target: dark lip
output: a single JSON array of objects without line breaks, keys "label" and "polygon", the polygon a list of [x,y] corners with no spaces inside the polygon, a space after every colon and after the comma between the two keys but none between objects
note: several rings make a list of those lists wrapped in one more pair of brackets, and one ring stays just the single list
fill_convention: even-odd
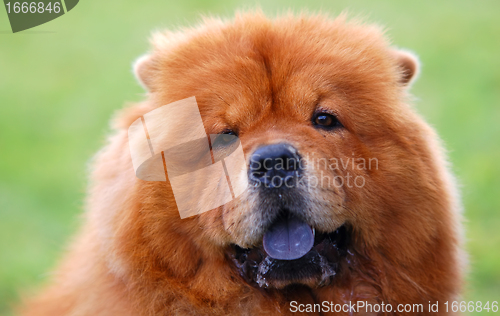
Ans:
[{"label": "dark lip", "polygon": [[341,260],[347,256],[350,239],[350,230],[344,225],[343,225],[333,232],[323,233],[316,231],[314,244],[311,250],[302,257],[294,260],[279,260],[269,257],[261,245],[257,247],[249,248],[243,248],[233,244],[228,251],[228,256],[243,279],[249,284],[258,287],[267,288],[290,284],[313,284],[320,286],[329,284],[338,272]]}]

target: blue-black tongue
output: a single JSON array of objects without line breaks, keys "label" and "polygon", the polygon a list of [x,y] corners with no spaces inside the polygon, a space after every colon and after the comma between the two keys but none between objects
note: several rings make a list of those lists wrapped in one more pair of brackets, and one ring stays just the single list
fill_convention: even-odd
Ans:
[{"label": "blue-black tongue", "polygon": [[296,218],[290,217],[283,217],[273,224],[263,237],[263,247],[267,254],[272,258],[282,260],[294,260],[300,258],[310,251],[314,243],[314,235],[311,227],[304,222]]}]

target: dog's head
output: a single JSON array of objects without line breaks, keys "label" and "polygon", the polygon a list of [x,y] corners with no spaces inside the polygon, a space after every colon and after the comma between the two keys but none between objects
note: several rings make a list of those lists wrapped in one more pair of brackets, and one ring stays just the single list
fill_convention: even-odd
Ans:
[{"label": "dog's head", "polygon": [[[339,271],[343,259],[372,248],[392,260],[411,260],[421,252],[435,230],[433,210],[429,205],[442,193],[426,137],[431,133],[406,103],[408,86],[417,73],[418,63],[413,55],[391,48],[379,28],[345,21],[342,17],[332,21],[323,17],[284,17],[271,22],[258,14],[238,17],[232,24],[208,19],[202,27],[177,33],[161,33],[154,35],[152,52],[136,61],[134,72],[149,94],[145,108],[149,110],[192,96],[196,97],[206,134],[218,134],[211,145],[213,153],[242,144],[246,165],[239,170],[233,184],[246,188],[231,201],[210,211],[180,221],[170,187],[158,182],[137,181],[136,198],[142,201],[141,216],[151,215],[145,222],[156,231],[154,247],[161,248],[160,233],[169,235],[165,243],[176,242],[179,249],[195,248],[200,257],[223,253],[226,261],[249,283],[263,287],[282,288],[290,284],[302,284],[312,287],[328,285]],[[183,123],[186,130],[192,128],[189,115]],[[186,262],[185,267],[171,268],[181,270],[197,265]],[[205,185],[194,181],[193,186]]]}]

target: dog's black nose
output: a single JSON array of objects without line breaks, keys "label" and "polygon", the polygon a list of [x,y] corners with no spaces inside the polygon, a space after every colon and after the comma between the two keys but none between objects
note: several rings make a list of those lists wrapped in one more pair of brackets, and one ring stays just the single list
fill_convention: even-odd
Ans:
[{"label": "dog's black nose", "polygon": [[252,155],[250,159],[249,170],[249,177],[254,183],[268,188],[291,187],[295,186],[295,182],[300,175],[301,168],[299,155],[294,147],[285,143],[279,143],[258,148]]}]

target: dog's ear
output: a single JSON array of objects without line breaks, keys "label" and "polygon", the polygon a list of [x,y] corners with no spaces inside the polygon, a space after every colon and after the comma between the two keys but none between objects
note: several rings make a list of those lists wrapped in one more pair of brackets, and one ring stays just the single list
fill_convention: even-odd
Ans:
[{"label": "dog's ear", "polygon": [[393,56],[400,70],[400,74],[399,81],[403,86],[410,86],[416,79],[419,73],[420,65],[418,58],[415,54],[405,50],[393,50]]},{"label": "dog's ear", "polygon": [[145,54],[136,59],[133,65],[133,71],[137,80],[147,91],[151,91],[152,86],[153,70],[154,70],[151,55]]}]

